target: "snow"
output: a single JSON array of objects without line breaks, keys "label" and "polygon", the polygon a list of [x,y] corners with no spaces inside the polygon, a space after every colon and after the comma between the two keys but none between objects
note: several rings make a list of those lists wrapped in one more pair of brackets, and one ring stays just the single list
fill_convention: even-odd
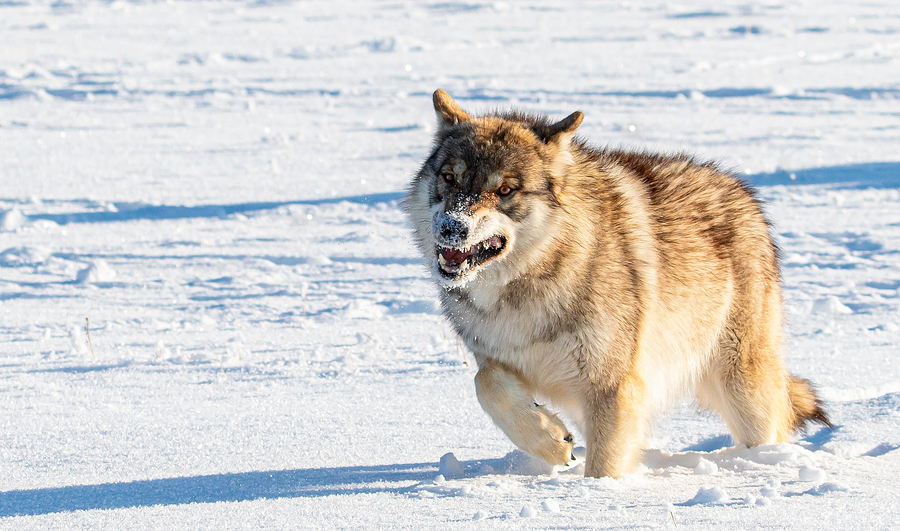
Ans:
[{"label": "snow", "polygon": [[[399,2],[234,0],[179,2],[14,0],[0,5],[0,314],[0,529],[405,529],[682,528],[689,529],[806,528],[875,529],[895,527],[896,479],[900,473],[900,84],[900,6],[887,0],[860,3],[829,0],[724,1],[706,4],[663,2]],[[472,113],[510,106],[560,117],[579,109],[586,114],[579,133],[593,143],[663,151],[686,150],[738,171],[758,187],[783,254],[787,365],[816,384],[838,429],[814,428],[787,444],[735,448],[721,419],[686,402],[658,422],[639,470],[621,479],[583,478],[583,447],[572,466],[556,469],[516,450],[479,408],[473,389],[474,361],[441,317],[434,290],[414,248],[398,201],[429,148],[435,123],[430,98],[441,87]]]}]

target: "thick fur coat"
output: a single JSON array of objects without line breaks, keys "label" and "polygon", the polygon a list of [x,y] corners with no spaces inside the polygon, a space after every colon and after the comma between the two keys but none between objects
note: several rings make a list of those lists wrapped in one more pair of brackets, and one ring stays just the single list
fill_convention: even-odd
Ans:
[{"label": "thick fur coat", "polygon": [[405,201],[417,243],[439,286],[444,314],[476,358],[479,368],[475,381],[478,400],[497,425],[523,450],[558,465],[571,461],[574,439],[563,423],[542,401],[572,417],[586,441],[586,476],[622,476],[638,464],[651,420],[676,400],[688,394],[723,416],[736,442],[751,446],[785,440],[808,420],[830,424],[808,382],[788,374],[782,360],[782,302],[777,251],[758,201],[748,185],[710,164],[699,164],[685,156],[666,156],[591,148],[573,136],[583,117],[579,111],[558,122],[514,112],[475,117],[464,112],[443,90],[433,94],[439,125],[433,150],[414,178]]}]

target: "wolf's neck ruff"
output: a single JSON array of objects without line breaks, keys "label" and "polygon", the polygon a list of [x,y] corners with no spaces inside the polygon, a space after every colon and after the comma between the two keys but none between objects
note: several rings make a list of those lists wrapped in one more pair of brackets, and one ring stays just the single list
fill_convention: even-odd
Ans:
[{"label": "wolf's neck ruff", "polygon": [[440,286],[444,313],[480,364],[475,386],[480,404],[518,447],[555,465],[569,463],[573,441],[565,426],[549,409],[535,404],[536,397],[549,401],[576,421],[587,443],[586,475],[623,475],[639,460],[649,422],[673,400],[687,394],[723,415],[736,442],[752,445],[783,441],[808,420],[830,424],[808,382],[790,376],[781,363],[781,301],[777,257],[764,216],[751,190],[734,177],[685,156],[666,156],[593,149],[572,137],[584,117],[579,111],[558,122],[513,112],[477,117],[465,113],[444,91],[436,91],[433,100],[438,119],[435,147],[412,182],[405,201],[419,248]]}]

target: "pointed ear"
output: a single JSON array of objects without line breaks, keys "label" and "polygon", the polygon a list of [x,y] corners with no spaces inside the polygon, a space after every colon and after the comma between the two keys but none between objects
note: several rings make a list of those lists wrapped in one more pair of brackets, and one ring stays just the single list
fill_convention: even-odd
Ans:
[{"label": "pointed ear", "polygon": [[547,131],[548,133],[547,137],[548,142],[553,142],[559,144],[567,143],[568,140],[580,125],[584,116],[581,111],[576,111],[571,114],[562,120],[549,126]]},{"label": "pointed ear", "polygon": [[456,103],[445,91],[438,89],[433,94],[433,101],[435,110],[437,114],[439,129],[443,130],[459,123],[463,123],[468,121],[472,118],[459,107]]}]

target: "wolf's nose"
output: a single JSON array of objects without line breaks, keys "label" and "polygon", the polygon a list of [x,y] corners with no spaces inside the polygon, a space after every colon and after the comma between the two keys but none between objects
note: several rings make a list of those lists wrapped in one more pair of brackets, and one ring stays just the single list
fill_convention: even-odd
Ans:
[{"label": "wolf's nose", "polygon": [[463,241],[467,238],[468,232],[468,226],[456,218],[450,217],[445,217],[441,222],[439,232],[441,238],[448,242],[455,241]]}]

